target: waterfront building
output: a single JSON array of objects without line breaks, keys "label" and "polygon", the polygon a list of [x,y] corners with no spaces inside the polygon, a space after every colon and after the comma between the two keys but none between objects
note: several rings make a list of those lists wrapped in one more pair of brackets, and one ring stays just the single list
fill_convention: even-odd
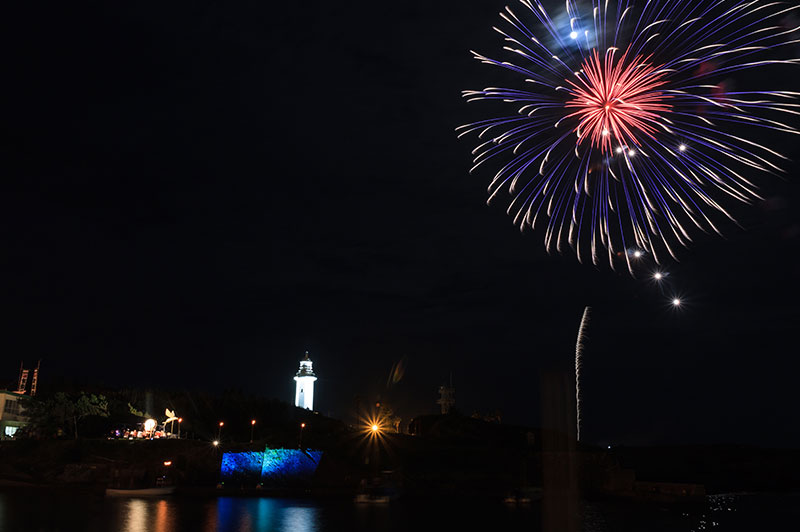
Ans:
[{"label": "waterfront building", "polygon": [[25,406],[24,403],[29,397],[24,394],[17,392],[5,390],[0,390],[0,439],[8,439],[13,438],[18,429],[28,424],[28,417],[24,415]]},{"label": "waterfront building", "polygon": [[306,350],[304,359],[300,361],[300,365],[299,369],[294,377],[296,383],[295,406],[313,411],[314,383],[317,379],[313,371],[312,362],[309,357],[308,351]]}]

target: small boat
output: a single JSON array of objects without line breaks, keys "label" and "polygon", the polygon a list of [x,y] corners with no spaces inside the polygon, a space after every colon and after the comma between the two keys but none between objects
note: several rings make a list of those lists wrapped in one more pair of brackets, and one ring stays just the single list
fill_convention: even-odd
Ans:
[{"label": "small boat", "polygon": [[157,487],[137,489],[119,489],[107,488],[104,492],[108,496],[146,497],[151,496],[164,496],[172,494],[175,490],[175,486],[160,486],[162,487]]},{"label": "small boat", "polygon": [[364,504],[385,504],[389,503],[391,499],[388,495],[381,495],[364,493],[360,493],[355,496],[354,501],[355,503]]}]

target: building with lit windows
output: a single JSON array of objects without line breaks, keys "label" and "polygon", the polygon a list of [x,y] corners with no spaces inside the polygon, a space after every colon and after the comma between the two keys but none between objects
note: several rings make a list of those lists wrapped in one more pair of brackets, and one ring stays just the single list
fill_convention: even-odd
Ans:
[{"label": "building with lit windows", "polygon": [[21,393],[4,390],[0,390],[0,439],[9,439],[14,437],[18,429],[28,424],[28,417],[24,415],[25,405],[25,401],[29,399],[25,394]]}]

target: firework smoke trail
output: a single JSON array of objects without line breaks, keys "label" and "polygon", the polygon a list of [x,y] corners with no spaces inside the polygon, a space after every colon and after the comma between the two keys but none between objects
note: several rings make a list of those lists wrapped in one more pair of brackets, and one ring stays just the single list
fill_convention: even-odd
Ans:
[{"label": "firework smoke trail", "polygon": [[[619,256],[633,275],[630,258],[624,250],[634,247],[650,252],[658,264],[663,253],[675,257],[676,245],[688,245],[695,230],[719,233],[714,217],[732,218],[724,206],[729,197],[748,204],[760,198],[749,174],[757,172],[780,173],[779,161],[787,159],[767,144],[747,137],[756,132],[799,133],[788,121],[800,115],[800,106],[794,101],[800,93],[778,90],[735,90],[724,81],[732,75],[800,64],[800,59],[787,56],[798,42],[798,26],[790,24],[800,5],[749,0],[566,0],[566,10],[552,18],[539,0],[520,0],[520,9],[505,8],[502,27],[493,28],[505,39],[504,52],[514,60],[498,60],[473,52],[478,61],[510,71],[520,79],[520,88],[493,87],[462,92],[467,101],[495,101],[514,112],[456,128],[460,136],[476,133],[479,139],[471,172],[482,166],[499,167],[489,186],[489,201],[506,190],[511,196],[508,212],[520,228],[544,226],[545,249],[560,251],[568,244],[582,263],[587,253],[597,265],[604,248],[612,267]],[[763,82],[763,76],[749,76],[753,82]]]},{"label": "firework smoke trail", "polygon": [[583,343],[585,339],[587,326],[588,326],[590,314],[590,307],[586,306],[583,313],[577,337],[575,353],[575,368],[576,390],[576,425],[577,441],[580,441],[581,419],[581,412],[580,401],[581,397],[580,390],[580,372],[582,363]]}]

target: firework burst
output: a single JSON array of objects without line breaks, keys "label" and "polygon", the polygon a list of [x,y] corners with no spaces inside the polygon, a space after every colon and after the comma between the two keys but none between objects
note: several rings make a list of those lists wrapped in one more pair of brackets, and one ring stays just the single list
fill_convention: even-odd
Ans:
[{"label": "firework burst", "polygon": [[759,199],[756,185],[750,179],[750,173],[778,173],[784,156],[757,139],[756,132],[769,130],[797,134],[797,129],[783,121],[800,114],[800,106],[793,101],[800,93],[775,90],[735,91],[727,80],[738,72],[798,64],[800,59],[785,57],[797,42],[797,28],[787,23],[800,7],[777,2],[682,0],[594,0],[583,9],[574,0],[567,0],[563,16],[552,18],[537,0],[521,0],[520,15],[508,7],[500,14],[507,27],[494,29],[505,38],[505,50],[515,61],[501,61],[473,52],[479,61],[510,70],[520,77],[522,87],[463,91],[467,101],[496,100],[514,107],[513,113],[458,127],[459,136],[476,133],[482,141],[474,150],[474,170],[484,165],[499,167],[489,187],[489,202],[504,190],[511,194],[509,211],[519,228],[543,226],[547,251],[570,245],[582,262],[588,252],[596,265],[604,249],[613,268],[615,257],[622,257],[633,274],[628,249],[634,247],[650,252],[658,263],[665,252],[675,258],[675,244],[686,246],[691,240],[692,228],[719,233],[714,213],[733,219],[724,206],[728,197],[746,203]]}]

